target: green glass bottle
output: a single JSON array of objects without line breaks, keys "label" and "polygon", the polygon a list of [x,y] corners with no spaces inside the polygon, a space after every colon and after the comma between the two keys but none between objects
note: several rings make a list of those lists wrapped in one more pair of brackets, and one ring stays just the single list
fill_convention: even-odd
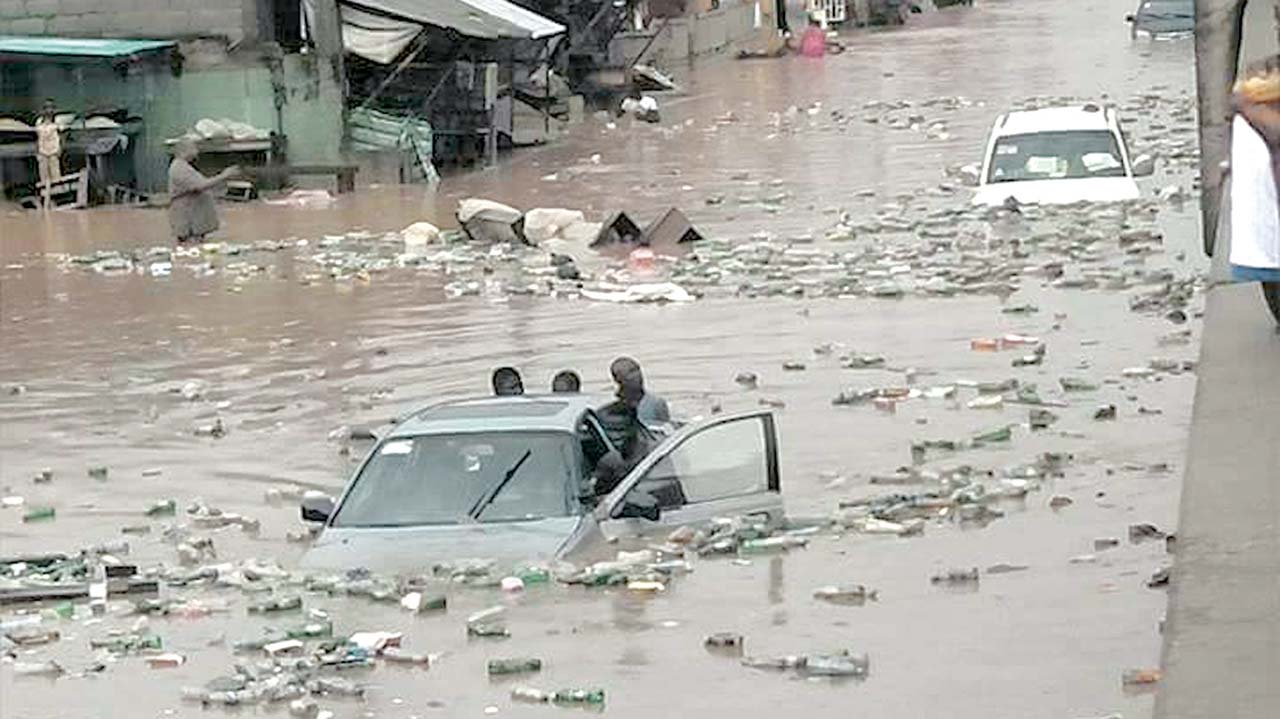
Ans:
[{"label": "green glass bottle", "polygon": [[30,522],[49,521],[54,519],[56,513],[54,507],[41,506],[43,507],[34,507],[28,511],[23,516],[23,522]]}]

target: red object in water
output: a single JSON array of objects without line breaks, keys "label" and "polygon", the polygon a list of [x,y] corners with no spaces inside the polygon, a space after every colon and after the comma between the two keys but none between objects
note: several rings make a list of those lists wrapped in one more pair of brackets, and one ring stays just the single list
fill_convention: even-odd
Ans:
[{"label": "red object in water", "polygon": [[806,57],[823,57],[826,49],[826,36],[824,31],[819,27],[815,25],[807,28],[802,38],[801,49],[801,54]]},{"label": "red object in water", "polygon": [[628,263],[631,270],[638,274],[648,274],[653,272],[655,268],[655,254],[648,248],[643,247],[633,250],[628,257]]}]

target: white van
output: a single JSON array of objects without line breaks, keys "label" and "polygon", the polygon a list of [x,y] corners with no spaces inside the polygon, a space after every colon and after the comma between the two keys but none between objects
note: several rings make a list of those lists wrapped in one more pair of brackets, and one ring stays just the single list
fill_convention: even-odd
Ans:
[{"label": "white van", "polygon": [[1132,162],[1114,110],[1091,104],[1078,106],[1011,112],[999,117],[992,129],[973,202],[978,205],[999,206],[1012,197],[1020,204],[1059,204],[1079,202],[1106,202],[1138,199],[1139,190],[1134,177],[1152,174],[1154,162],[1146,157]]}]

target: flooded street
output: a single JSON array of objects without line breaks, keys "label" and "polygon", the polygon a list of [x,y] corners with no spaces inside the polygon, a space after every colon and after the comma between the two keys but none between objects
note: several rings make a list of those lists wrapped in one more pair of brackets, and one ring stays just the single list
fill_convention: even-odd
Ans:
[{"label": "flooded street", "polygon": [[[95,271],[67,259],[97,250],[145,251],[168,243],[163,210],[105,209],[0,215],[0,489],[57,510],[54,521],[23,523],[24,507],[0,509],[0,555],[15,556],[128,540],[138,565],[177,562],[162,527],[183,521],[183,509],[196,500],[262,521],[257,536],[229,527],[212,535],[219,561],[256,557],[294,568],[305,546],[285,540],[300,528],[296,502],[266,503],[263,493],[284,484],[338,493],[369,444],[329,440],[340,425],[378,427],[418,406],[488,392],[489,371],[502,364],[520,367],[530,390],[548,386],[555,371],[575,367],[589,392],[610,392],[608,364],[617,355],[635,356],[650,385],[683,418],[762,407],[778,407],[783,490],[792,517],[829,517],[840,501],[920,487],[875,486],[868,480],[912,463],[911,442],[964,437],[1015,424],[1012,441],[927,458],[925,467],[1001,470],[1051,452],[1070,454],[1066,467],[987,526],[931,520],[922,536],[816,535],[807,548],[745,562],[706,558],[655,597],[623,589],[541,585],[513,597],[493,589],[454,587],[447,613],[410,615],[397,605],[303,593],[307,608],[324,608],[340,634],[372,629],[404,632],[404,648],[443,657],[429,668],[389,666],[358,672],[370,688],[363,700],[324,697],[337,717],[547,715],[572,709],[512,703],[513,684],[606,689],[606,714],[761,717],[839,712],[887,717],[1147,717],[1151,692],[1131,692],[1120,684],[1125,669],[1159,665],[1161,591],[1145,586],[1167,564],[1163,542],[1129,543],[1127,527],[1142,522],[1173,532],[1195,372],[1124,373],[1155,358],[1194,361],[1200,330],[1198,292],[1185,325],[1166,319],[1167,308],[1132,311],[1133,299],[1161,289],[1150,273],[1187,281],[1202,272],[1197,209],[1152,198],[1172,184],[1194,198],[1189,159],[1161,157],[1155,177],[1139,181],[1145,201],[1103,214],[967,212],[969,191],[944,174],[952,166],[981,162],[987,130],[1002,111],[1053,97],[1114,102],[1136,155],[1174,128],[1194,134],[1192,40],[1130,40],[1131,0],[986,0],[977,6],[914,16],[907,27],[885,32],[848,33],[847,52],[821,60],[722,58],[672,69],[683,90],[661,97],[662,124],[587,120],[547,147],[514,152],[495,168],[448,177],[437,191],[382,186],[340,196],[326,209],[222,204],[221,242],[249,244],[275,240],[286,249],[174,258],[172,275]],[[481,272],[398,265],[332,272],[315,257],[326,247],[355,257],[393,257],[403,246],[386,235],[422,219],[449,228],[459,199],[485,196],[523,209],[568,206],[592,220],[622,209],[643,222],[670,206],[681,207],[710,240],[668,278],[704,295],[693,303],[612,304],[544,293],[516,294]],[[96,658],[87,641],[113,628],[129,629],[127,600],[97,624],[62,621],[60,642],[32,651],[32,661],[56,658],[70,673],[55,680],[0,670],[0,717],[287,715],[284,705],[204,708],[181,700],[181,689],[232,671],[232,643],[302,619],[245,614],[253,595],[232,588],[166,588],[161,596],[228,602],[230,612],[201,618],[154,617],[150,626],[185,665],[154,671],[138,656],[111,661],[103,672],[79,676]],[[1054,274],[985,278],[1016,284],[1016,290],[932,296],[919,283],[892,298],[828,290],[833,286],[814,265],[859,252],[886,274],[899,263],[916,271],[971,255],[1067,265],[1065,275],[1102,278],[1094,286],[1053,283]],[[1044,399],[1063,400],[1058,423],[1030,432],[1026,405],[979,410],[966,404],[978,394],[962,387],[954,399],[912,399],[887,412],[870,405],[832,406],[848,388],[954,385],[962,381],[1035,383]],[[704,637],[719,631],[746,637],[746,653],[759,657],[852,649],[872,662],[869,676],[858,680],[799,679],[708,652]],[[730,245],[791,246],[767,267],[709,282],[703,263]],[[1044,339],[1043,365],[1012,368],[1017,353],[971,350],[971,339],[1020,334]],[[510,639],[468,639],[463,618],[491,604],[508,603]],[[491,682],[484,667],[490,657],[538,656],[546,663],[539,675]],[[813,589],[848,582],[879,589],[879,600],[851,607],[814,600]],[[950,567],[1027,566],[1024,571],[985,574],[968,592],[929,583]],[[1149,252],[1116,240],[1123,230],[1151,227],[1164,236]],[[141,511],[157,499],[176,499],[178,518],[152,521]],[[842,368],[841,353],[884,356],[870,369]],[[1065,393],[1059,378],[1087,376],[1096,391]],[[963,248],[895,255],[943,239]],[[194,429],[221,419],[226,437],[195,436]],[[734,377],[748,371],[760,375],[758,389],[744,389]],[[1098,406],[1117,406],[1117,420],[1095,421]],[[151,523],[143,536],[121,536],[121,526]],[[1095,539],[1119,537],[1119,547],[1095,551]],[[476,292],[456,293],[456,282],[476,279]],[[579,265],[608,265],[580,249]],[[805,371],[783,371],[782,363],[804,361]]]}]

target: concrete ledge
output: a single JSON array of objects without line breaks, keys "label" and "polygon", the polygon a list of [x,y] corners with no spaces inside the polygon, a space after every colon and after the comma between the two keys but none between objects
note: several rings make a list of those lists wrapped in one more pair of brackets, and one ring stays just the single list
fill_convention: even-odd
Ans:
[{"label": "concrete ledge", "polygon": [[616,65],[630,63],[653,40],[642,61],[660,64],[682,62],[719,52],[754,35],[754,21],[755,5],[737,0],[727,0],[720,8],[667,21],[657,20],[653,21],[653,29],[647,32],[620,32],[610,44],[610,61]]},{"label": "concrete ledge", "polygon": [[1163,650],[1164,681],[1156,701],[1155,719],[1273,719],[1280,715],[1280,341],[1257,284],[1219,286],[1209,291],[1187,466],[1181,498],[1180,521]]}]

